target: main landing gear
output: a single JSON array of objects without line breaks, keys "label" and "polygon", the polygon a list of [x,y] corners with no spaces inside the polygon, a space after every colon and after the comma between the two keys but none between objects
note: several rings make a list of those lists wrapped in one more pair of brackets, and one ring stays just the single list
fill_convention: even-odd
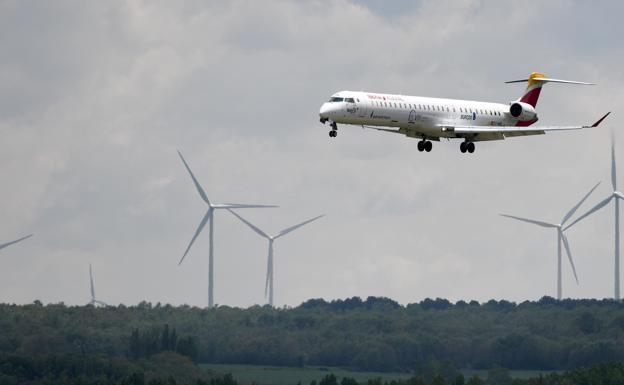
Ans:
[{"label": "main landing gear", "polygon": [[433,146],[431,141],[426,140],[422,139],[424,140],[419,141],[417,145],[417,147],[420,152],[424,151],[429,152],[432,150],[432,146]]},{"label": "main landing gear", "polygon": [[465,141],[460,144],[460,151],[463,153],[467,153],[465,152],[472,153],[475,151],[475,145],[473,142]]},{"label": "main landing gear", "polygon": [[332,122],[331,125],[331,130],[329,132],[329,137],[336,137],[338,133],[337,130],[337,124],[334,122]]}]

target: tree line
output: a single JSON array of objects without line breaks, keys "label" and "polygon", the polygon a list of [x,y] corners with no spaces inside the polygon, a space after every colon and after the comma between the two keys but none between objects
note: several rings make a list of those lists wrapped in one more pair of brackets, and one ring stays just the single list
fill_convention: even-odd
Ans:
[{"label": "tree line", "polygon": [[605,362],[624,361],[624,304],[610,300],[556,300],[550,297],[519,303],[492,300],[484,303],[473,301],[451,302],[445,299],[429,299],[403,306],[388,298],[370,297],[365,299],[353,298],[330,301],[312,299],[292,308],[271,308],[267,306],[253,306],[245,309],[221,306],[212,309],[144,303],[138,305],[96,308],[89,306],[44,305],[38,302],[27,305],[0,304],[0,352],[21,355],[71,354],[126,358],[133,362],[163,353],[175,353],[200,363],[246,364],[286,366],[336,366],[369,371],[415,371],[431,362],[449,362],[456,368],[487,369],[502,367],[509,369],[564,370]]}]

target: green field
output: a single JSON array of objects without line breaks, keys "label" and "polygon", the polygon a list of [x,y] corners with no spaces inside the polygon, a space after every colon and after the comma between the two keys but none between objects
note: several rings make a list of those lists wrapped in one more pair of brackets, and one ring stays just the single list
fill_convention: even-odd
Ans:
[{"label": "green field", "polygon": [[[252,365],[232,365],[210,364],[199,365],[204,369],[222,374],[231,373],[238,382],[243,385],[257,384],[262,385],[294,385],[300,382],[304,385],[307,385],[314,380],[318,381],[328,374],[333,373],[339,380],[343,377],[351,377],[362,383],[369,379],[380,378],[384,381],[409,378],[413,375],[409,373],[385,372],[362,372],[346,370],[341,368],[333,367],[283,367]],[[541,371],[510,371],[510,375],[515,378],[526,378],[533,377],[549,372]],[[487,376],[487,371],[463,370],[462,373],[467,377],[477,374],[485,379]]]}]

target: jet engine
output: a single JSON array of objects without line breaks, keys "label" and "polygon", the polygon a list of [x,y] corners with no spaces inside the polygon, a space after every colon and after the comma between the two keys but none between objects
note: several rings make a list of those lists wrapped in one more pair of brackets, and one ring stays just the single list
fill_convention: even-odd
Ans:
[{"label": "jet engine", "polygon": [[529,104],[521,102],[515,102],[511,104],[509,112],[511,116],[521,121],[529,121],[537,119],[537,114],[533,106]]}]

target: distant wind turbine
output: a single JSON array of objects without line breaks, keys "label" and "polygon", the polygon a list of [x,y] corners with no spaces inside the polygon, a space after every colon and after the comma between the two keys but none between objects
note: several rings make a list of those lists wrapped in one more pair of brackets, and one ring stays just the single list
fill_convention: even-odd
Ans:
[{"label": "distant wind turbine", "polygon": [[503,214],[499,215],[506,217],[548,228],[553,228],[557,229],[557,268],[558,266],[557,275],[557,299],[562,300],[562,266],[561,245],[563,244],[573,272],[577,284],[579,283],[568,240],[564,233],[564,230],[572,226],[574,223],[568,226],[563,230],[562,227],[574,214],[590,195],[598,186],[601,183],[599,182],[570,210],[568,211],[559,224],[555,224],[541,221],[524,218]]},{"label": "distant wind turbine", "polygon": [[95,306],[97,304],[103,306],[109,306],[109,305],[101,301],[96,299],[95,295],[94,282],[93,277],[92,268],[91,264],[89,264],[90,282],[91,301],[87,304]]},{"label": "distant wind turbine", "polygon": [[210,202],[204,190],[195,177],[180,151],[177,152],[191,177],[198,192],[202,200],[208,205],[208,209],[201,221],[196,231],[184,253],[178,264],[179,265],[182,263],[196,239],[208,222],[210,222],[209,237],[209,255],[208,288],[208,307],[211,308],[214,306],[214,255],[213,251],[214,243],[213,239],[214,225],[214,211],[218,209],[230,209],[253,208],[265,208],[278,207],[273,205],[241,204],[231,203],[219,204]]},{"label": "distant wind turbine", "polygon": [[0,249],[2,249],[11,245],[15,244],[33,236],[33,234],[32,234],[25,236],[16,240],[12,241],[2,244],[0,244]]},{"label": "distant wind turbine", "polygon": [[259,235],[268,240],[268,253],[267,270],[265,288],[265,298],[268,291],[269,305],[273,307],[274,302],[273,279],[274,281],[273,258],[273,244],[275,240],[299,228],[324,216],[324,214],[305,221],[296,225],[289,227],[281,231],[274,235],[269,235],[230,209],[229,211]]},{"label": "distant wind turbine", "polygon": [[566,229],[572,226],[583,219],[599,210],[606,205],[612,200],[614,200],[615,230],[615,240],[614,281],[614,299],[620,301],[620,234],[619,225],[620,221],[619,214],[619,200],[624,198],[624,194],[623,194],[617,190],[616,164],[615,157],[614,140],[612,137],[611,152],[611,181],[613,190],[609,196],[597,204],[587,212],[582,215],[569,225]]}]

